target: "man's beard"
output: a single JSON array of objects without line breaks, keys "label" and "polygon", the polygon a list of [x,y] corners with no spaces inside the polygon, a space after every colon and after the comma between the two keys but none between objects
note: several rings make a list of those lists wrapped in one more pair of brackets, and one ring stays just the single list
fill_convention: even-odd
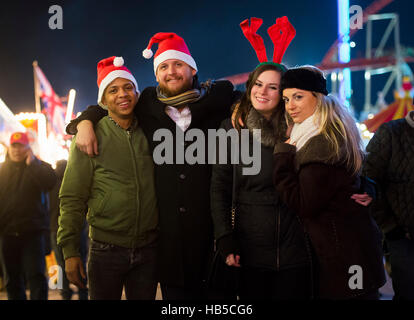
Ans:
[{"label": "man's beard", "polygon": [[193,78],[189,82],[183,83],[184,84],[180,87],[172,90],[160,83],[159,84],[160,89],[163,95],[164,95],[167,97],[173,97],[177,95],[181,94],[191,89],[192,89]]}]

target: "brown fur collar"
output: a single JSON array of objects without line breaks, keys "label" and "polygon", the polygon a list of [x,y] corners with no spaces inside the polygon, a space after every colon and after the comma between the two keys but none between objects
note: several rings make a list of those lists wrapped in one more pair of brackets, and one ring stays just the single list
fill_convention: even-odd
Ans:
[{"label": "brown fur collar", "polygon": [[336,164],[342,162],[341,159],[344,159],[345,151],[343,148],[340,151],[340,157],[338,158],[335,154],[334,147],[330,141],[325,137],[320,134],[313,137],[297,152],[296,156],[297,166],[299,167],[305,164],[318,162],[316,163]]},{"label": "brown fur collar", "polygon": [[250,110],[246,120],[246,125],[250,132],[252,132],[253,136],[257,138],[257,134],[253,134],[253,129],[261,129],[261,144],[267,147],[272,147],[276,144],[276,139],[273,126],[272,121],[269,121],[260,114],[257,110],[252,107]]}]

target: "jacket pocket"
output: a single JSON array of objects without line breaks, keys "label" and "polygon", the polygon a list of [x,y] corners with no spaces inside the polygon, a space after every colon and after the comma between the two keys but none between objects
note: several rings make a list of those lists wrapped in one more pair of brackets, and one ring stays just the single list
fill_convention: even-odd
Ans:
[{"label": "jacket pocket", "polygon": [[133,203],[133,199],[136,199],[136,195],[127,190],[116,190],[112,189],[106,193],[104,198],[99,205],[97,209],[94,213],[94,226],[102,230],[117,232],[126,232],[126,233],[134,227],[137,214],[138,214],[135,203]]},{"label": "jacket pocket", "polygon": [[97,209],[97,213],[102,212],[102,211],[105,207],[107,203],[111,197],[112,193],[112,190],[108,190],[110,191],[106,192],[104,197],[100,203]]},{"label": "jacket pocket", "polygon": [[108,200],[110,199],[112,190],[107,191],[103,196],[97,196],[99,197],[89,199],[88,204],[87,220],[88,224],[93,225],[91,226],[96,226],[95,223],[97,217],[99,217],[100,213],[105,206]]}]

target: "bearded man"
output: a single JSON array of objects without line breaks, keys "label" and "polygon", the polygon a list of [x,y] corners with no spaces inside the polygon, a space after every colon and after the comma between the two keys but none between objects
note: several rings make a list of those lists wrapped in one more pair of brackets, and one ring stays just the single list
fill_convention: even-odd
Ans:
[{"label": "bearded man", "polygon": [[[162,142],[154,139],[154,133],[160,129],[168,129],[173,135],[174,162],[170,164],[155,164],[155,186],[159,209],[158,280],[161,284],[162,295],[164,300],[173,300],[182,299],[186,300],[206,298],[205,282],[214,244],[212,220],[210,210],[210,192],[211,166],[206,161],[202,164],[189,164],[185,159],[181,162],[175,160],[177,150],[188,147],[191,142],[185,142],[183,147],[176,138],[177,133],[181,135],[189,129],[199,129],[208,137],[207,130],[219,128],[221,121],[230,116],[230,108],[238,93],[233,91],[233,85],[227,81],[218,81],[199,84],[197,76],[197,66],[183,39],[174,33],[157,33],[151,39],[147,48],[143,53],[146,58],[152,58],[151,46],[158,42],[158,49],[154,56],[154,71],[159,87],[148,87],[142,93],[134,110],[152,151]],[[92,106],[68,126],[67,133],[74,134],[78,131],[77,144],[80,149],[92,157],[98,153],[98,149],[93,126],[107,113],[98,106]],[[207,160],[207,142],[204,154]]]}]

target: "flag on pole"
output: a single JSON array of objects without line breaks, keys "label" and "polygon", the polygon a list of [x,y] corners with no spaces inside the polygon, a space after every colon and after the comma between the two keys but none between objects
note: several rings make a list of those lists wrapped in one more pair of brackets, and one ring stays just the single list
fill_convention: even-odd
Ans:
[{"label": "flag on pole", "polygon": [[54,91],[50,83],[39,66],[36,63],[33,67],[34,69],[35,81],[37,84],[37,94],[40,98],[43,104],[43,112],[46,116],[48,120],[51,125],[52,130],[57,134],[65,135],[65,125],[66,107],[62,103],[58,95]]}]

